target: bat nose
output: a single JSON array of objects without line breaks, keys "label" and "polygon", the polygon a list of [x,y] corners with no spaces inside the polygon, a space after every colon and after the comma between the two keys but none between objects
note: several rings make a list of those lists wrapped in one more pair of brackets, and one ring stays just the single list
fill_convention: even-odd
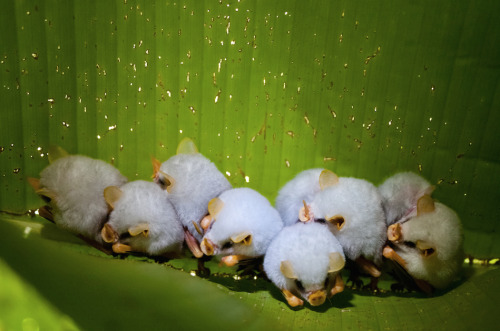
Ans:
[{"label": "bat nose", "polygon": [[324,303],[326,299],[326,292],[323,290],[317,290],[310,294],[308,298],[309,303],[313,306],[318,306]]},{"label": "bat nose", "polygon": [[205,238],[204,238],[201,243],[200,247],[202,251],[205,255],[210,256],[214,254],[214,246],[212,242],[209,239]]}]

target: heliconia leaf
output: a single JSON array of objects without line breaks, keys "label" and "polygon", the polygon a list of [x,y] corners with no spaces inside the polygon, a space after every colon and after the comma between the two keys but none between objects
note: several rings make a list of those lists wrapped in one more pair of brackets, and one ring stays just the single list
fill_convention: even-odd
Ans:
[{"label": "heliconia leaf", "polygon": [[[327,168],[341,177],[357,176],[378,184],[397,171],[414,171],[426,177],[436,188],[431,197],[457,211],[463,223],[466,254],[481,259],[500,258],[499,222],[500,178],[500,99],[499,78],[500,2],[494,1],[312,1],[227,1],[148,1],[140,0],[114,1],[6,0],[0,12],[0,154],[0,212],[22,214],[44,205],[27,180],[38,177],[41,170],[49,164],[49,146],[59,146],[71,154],[82,154],[110,162],[130,179],[151,180],[151,156],[162,162],[176,153],[179,142],[186,138],[193,140],[201,153],[210,158],[235,187],[250,186],[273,201],[280,187],[304,168]],[[498,300],[486,286],[498,290],[498,271],[492,270],[474,276],[443,294],[429,298],[401,295],[370,296],[347,290],[334,296],[329,306],[291,311],[283,300],[281,292],[265,281],[235,284],[232,279],[210,278],[208,282],[178,275],[172,277],[201,291],[212,292],[214,282],[221,286],[231,307],[235,296],[243,302],[237,313],[215,317],[240,326],[247,304],[265,316],[287,329],[314,328],[429,329],[439,325],[459,328],[489,326]],[[18,275],[37,291],[54,323],[40,325],[57,328],[59,316],[68,316],[84,329],[106,328],[108,319],[103,314],[92,323],[82,316],[92,308],[85,300],[68,309],[70,281],[54,272],[32,266],[14,252],[1,249],[2,269]],[[96,249],[76,244],[60,231],[49,232],[47,224],[41,237],[33,241],[15,236],[0,244],[26,253],[29,246],[41,245],[36,255],[60,271],[53,257],[44,251],[46,245],[82,247],[81,253],[70,252],[63,258],[70,266],[87,265],[76,278],[82,283],[95,282],[114,276],[113,271],[128,272],[138,281],[145,273],[137,266],[124,266],[111,258],[109,267],[93,259]],[[149,282],[161,287],[160,277],[168,277],[154,265],[148,265]],[[126,292],[150,309],[147,298],[129,286]],[[191,266],[196,263],[187,258],[171,261],[173,267]],[[121,318],[140,304],[132,303],[122,311],[111,311]],[[106,281],[108,292],[117,296],[122,287]],[[96,267],[104,269],[90,281],[86,281]],[[92,299],[84,290],[93,286],[80,286],[83,298]],[[140,326],[125,319],[118,326]],[[67,291],[54,289],[57,279]],[[155,293],[149,284],[144,295]],[[117,303],[112,294],[107,303]],[[6,329],[23,329],[18,325],[10,326]],[[30,272],[43,275],[38,280]],[[42,222],[37,216],[32,225]],[[8,221],[1,216],[0,225]],[[226,288],[245,289],[234,292]]]}]

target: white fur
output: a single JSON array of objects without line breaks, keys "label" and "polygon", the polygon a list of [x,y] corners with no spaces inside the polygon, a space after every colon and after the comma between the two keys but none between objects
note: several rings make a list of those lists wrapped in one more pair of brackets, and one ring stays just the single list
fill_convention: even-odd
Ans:
[{"label": "white fur", "polygon": [[386,240],[386,231],[385,217],[382,205],[381,197],[376,187],[367,181],[361,179],[345,177],[340,177],[338,184],[326,188],[316,194],[311,205],[311,209],[315,219],[327,219],[337,215],[343,216],[345,223],[343,227],[339,231],[335,225],[329,224],[330,229],[340,242],[347,257],[352,260],[356,260],[358,257],[363,256],[377,264],[381,264],[383,246]]},{"label": "white fur", "polygon": [[[342,247],[337,239],[331,233],[326,225],[315,223],[299,223],[286,227],[276,236],[269,246],[264,258],[264,269],[269,279],[281,290],[286,289],[295,294],[302,296],[303,299],[307,300],[309,294],[317,290],[326,290],[327,294],[334,285],[334,280],[338,272],[328,274],[329,264],[329,254],[337,252],[345,259]],[[304,289],[300,290],[297,286],[295,280],[286,278],[281,272],[280,267],[282,261],[290,261],[298,280],[302,283]],[[327,286],[325,288],[325,279],[329,279]]]},{"label": "white fur", "polygon": [[149,227],[148,236],[140,235],[133,237],[126,236],[120,243],[130,245],[133,251],[147,253],[151,255],[159,255],[169,252],[180,252],[181,250],[184,238],[184,233],[175,210],[162,189],[154,183],[140,180],[125,184],[120,188],[123,193],[119,200],[115,202],[113,211],[110,214],[108,223],[119,235],[126,234],[130,228],[142,223],[147,223]]},{"label": "white fur", "polygon": [[[456,213],[446,206],[438,202],[435,202],[435,211],[410,218],[408,221],[401,223],[401,228],[402,238],[395,245],[396,252],[406,261],[408,273],[415,278],[424,280],[428,282],[436,288],[444,288],[450,284],[456,277],[462,265],[464,257],[463,248],[463,238],[460,221]],[[422,240],[432,245],[435,249],[435,253],[428,257],[423,256],[416,247],[412,247],[408,246],[407,242],[411,242],[415,245],[418,240]]]},{"label": "white fur", "polygon": [[197,240],[201,240],[201,236],[196,230],[193,221],[199,224],[200,220],[208,213],[207,207],[209,201],[232,187],[225,177],[212,162],[201,154],[198,153],[194,154],[180,154],[173,156],[161,165],[160,170],[165,173],[174,178],[175,183],[168,197],[174,206],[181,222]]},{"label": "white fur", "polygon": [[[219,197],[225,205],[215,217],[215,220],[207,231],[204,236],[214,244],[214,255],[244,255],[250,257],[263,256],[268,246],[271,241],[284,226],[278,212],[271,205],[267,199],[255,190],[248,188],[235,188],[222,193]],[[225,243],[229,242],[231,237],[247,231],[252,235],[252,241],[250,245],[244,245],[243,243],[235,244],[232,247],[224,249],[223,247]]]},{"label": "white fur", "polygon": [[303,205],[303,201],[310,203],[316,193],[320,191],[319,179],[321,172],[325,169],[321,168],[314,169],[309,169],[301,172],[288,182],[281,188],[275,201],[275,205],[282,218],[284,225],[287,226],[291,225],[299,221],[299,212]]},{"label": "white fur", "polygon": [[79,155],[72,155],[58,159],[44,169],[40,175],[40,186],[49,190],[57,196],[50,204],[53,210],[54,221],[58,226],[96,241],[102,243],[100,231],[108,213],[108,208],[103,196],[103,190],[108,186],[120,186],[128,181],[116,168],[106,162]]},{"label": "white fur", "polygon": [[420,176],[412,172],[402,172],[394,175],[385,180],[378,188],[383,200],[383,204],[386,215],[386,219],[387,225],[392,224],[406,216],[415,209],[418,199],[425,194],[430,194],[432,191],[432,187],[430,183]]}]

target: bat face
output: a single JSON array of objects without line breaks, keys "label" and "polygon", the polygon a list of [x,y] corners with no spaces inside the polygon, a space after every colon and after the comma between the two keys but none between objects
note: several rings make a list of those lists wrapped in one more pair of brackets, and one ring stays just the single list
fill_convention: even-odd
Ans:
[{"label": "bat face", "polygon": [[35,188],[36,192],[49,204],[49,208],[44,209],[58,226],[101,243],[99,231],[108,213],[108,208],[102,195],[104,188],[110,185],[123,185],[127,180],[118,170],[106,162],[79,155],[70,155],[58,159],[53,162],[42,171],[38,183],[31,183]]},{"label": "bat face", "polygon": [[142,181],[135,181],[124,185],[120,188],[116,187],[108,187],[104,192],[105,199],[112,210],[108,221],[100,232],[104,241],[111,244],[115,253],[125,253],[130,251],[147,253],[153,255],[159,255],[169,252],[180,252],[184,236],[182,228],[174,209],[163,190],[154,183]]},{"label": "bat face", "polygon": [[[436,288],[444,288],[454,279],[459,271],[463,261],[463,241],[460,222],[455,212],[443,204],[435,202],[427,195],[420,199],[417,214],[402,223],[395,223],[388,228],[387,235],[395,251],[404,261],[405,266],[408,272],[412,277],[426,281]],[[420,210],[422,204],[429,204],[423,208],[428,210]]]},{"label": "bat face", "polygon": [[299,223],[283,229],[273,241],[269,247],[264,259],[264,269],[272,282],[283,291],[290,305],[294,306],[297,299],[289,300],[292,295],[296,298],[301,298],[313,306],[322,305],[327,298],[343,290],[343,283],[340,277],[340,272],[345,263],[345,258],[340,244],[324,225],[313,223],[305,224]]},{"label": "bat face", "polygon": [[[239,188],[226,191],[220,195],[220,197],[211,201],[208,208],[212,219],[211,225],[207,227],[201,244],[201,248],[206,255],[243,255],[249,257],[257,257],[264,254],[271,240],[281,229],[283,225],[280,217],[277,211],[272,207],[267,199],[257,192],[248,188]],[[217,204],[216,210],[212,207]]]}]

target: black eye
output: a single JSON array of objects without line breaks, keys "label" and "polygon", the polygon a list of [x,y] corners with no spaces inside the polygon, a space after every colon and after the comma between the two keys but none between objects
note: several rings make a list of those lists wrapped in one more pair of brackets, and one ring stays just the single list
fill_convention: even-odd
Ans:
[{"label": "black eye", "polygon": [[329,276],[328,278],[327,276],[324,282],[324,288],[328,288],[330,278],[329,280]]},{"label": "black eye", "polygon": [[229,241],[225,243],[222,247],[222,249],[228,249],[232,247],[233,246],[233,242],[231,241]]},{"label": "black eye", "polygon": [[302,282],[298,280],[295,280],[295,283],[297,287],[300,291],[304,291],[304,288]]},{"label": "black eye", "polygon": [[322,224],[326,223],[326,220],[323,218],[319,219],[316,219],[315,222],[320,223],[324,223]]},{"label": "black eye", "polygon": [[415,248],[416,246],[416,244],[410,241],[404,241],[403,244],[410,248]]}]

